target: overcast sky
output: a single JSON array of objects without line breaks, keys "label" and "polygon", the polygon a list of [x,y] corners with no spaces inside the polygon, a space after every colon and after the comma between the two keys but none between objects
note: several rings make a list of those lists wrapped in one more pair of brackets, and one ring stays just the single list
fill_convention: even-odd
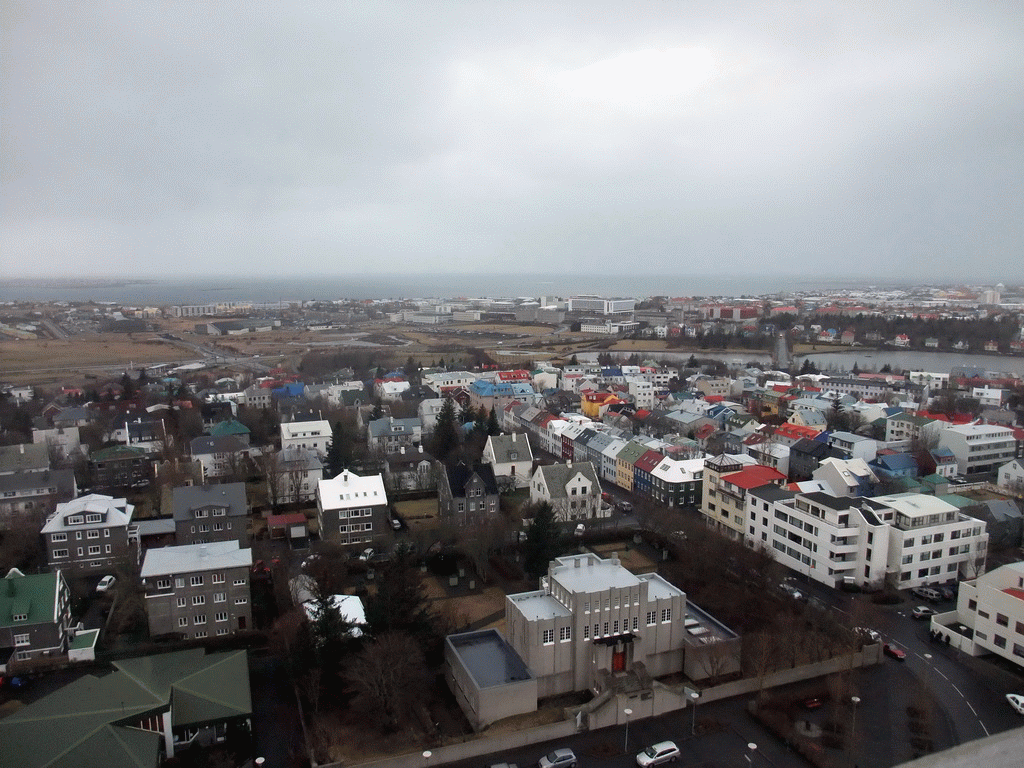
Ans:
[{"label": "overcast sky", "polygon": [[3,5],[3,219],[0,264],[8,275],[302,274],[307,273],[459,271],[803,273],[1024,282],[1024,5],[1015,2],[844,3],[614,2],[281,2],[53,2],[11,0]]}]

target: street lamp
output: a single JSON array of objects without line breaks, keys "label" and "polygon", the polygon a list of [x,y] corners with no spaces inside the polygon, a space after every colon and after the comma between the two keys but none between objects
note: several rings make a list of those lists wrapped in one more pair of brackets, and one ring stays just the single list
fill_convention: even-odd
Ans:
[{"label": "street lamp", "polygon": [[692,714],[691,731],[691,736],[695,735],[695,725],[696,711],[697,703],[700,697],[697,692],[690,692],[689,694],[691,701],[691,705],[693,710]]},{"label": "street lamp", "polygon": [[747,744],[748,752],[744,755],[746,759],[748,764],[748,768],[752,765],[752,756],[757,748],[757,744],[752,742]]},{"label": "street lamp", "polygon": [[855,738],[856,738],[855,733],[857,707],[862,700],[857,696],[852,696],[851,701],[853,708],[851,721],[850,744],[850,748],[851,762],[854,762]]},{"label": "street lamp", "polygon": [[632,711],[629,707],[623,710],[625,717],[626,715],[625,728],[624,752],[628,752],[628,730],[629,718],[632,714]]},{"label": "street lamp", "polygon": [[923,656],[924,660],[925,658],[926,666],[924,684],[926,695],[930,695],[929,688],[931,663],[932,655],[926,652]]}]

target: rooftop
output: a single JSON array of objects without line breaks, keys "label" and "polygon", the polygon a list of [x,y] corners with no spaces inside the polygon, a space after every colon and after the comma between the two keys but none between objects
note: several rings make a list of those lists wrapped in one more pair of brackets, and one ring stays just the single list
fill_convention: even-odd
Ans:
[{"label": "rooftop", "polygon": [[478,631],[449,636],[448,641],[451,645],[480,689],[515,682],[529,680],[532,676],[527,666],[515,651],[495,629],[486,629]]},{"label": "rooftop", "polygon": [[179,574],[252,565],[252,549],[241,549],[238,540],[225,541],[166,547],[151,549],[146,552],[140,576],[146,578],[164,575]]}]

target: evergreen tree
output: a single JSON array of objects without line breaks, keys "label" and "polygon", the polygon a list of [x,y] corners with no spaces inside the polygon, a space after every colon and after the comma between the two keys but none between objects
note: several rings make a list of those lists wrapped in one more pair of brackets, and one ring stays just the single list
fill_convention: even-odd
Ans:
[{"label": "evergreen tree", "polygon": [[490,436],[496,436],[501,434],[501,431],[496,412],[494,408],[492,407],[489,414],[487,422],[487,434]]},{"label": "evergreen tree", "polygon": [[474,421],[473,431],[477,437],[485,437],[488,433],[488,421],[486,409],[481,406],[481,407],[476,413]]},{"label": "evergreen tree", "polygon": [[477,417],[477,413],[470,403],[466,403],[460,410],[458,416],[458,422],[461,424],[465,424],[476,421]]},{"label": "evergreen tree", "polygon": [[576,354],[573,354],[569,360],[569,364],[573,366],[577,366],[579,363],[578,364],[578,359]]},{"label": "evergreen tree", "polygon": [[121,397],[122,400],[133,400],[137,390],[135,383],[127,372],[125,372],[121,379],[122,392]]},{"label": "evergreen tree", "polygon": [[549,562],[559,555],[559,530],[555,521],[554,513],[551,505],[543,502],[537,510],[533,520],[527,531],[527,536],[524,545],[524,565],[528,575],[535,580],[547,573]]},{"label": "evergreen tree", "polygon": [[351,445],[342,422],[338,420],[333,424],[331,440],[327,450],[325,470],[328,479],[334,478],[342,472],[351,461]]},{"label": "evergreen tree", "polygon": [[459,433],[456,421],[455,405],[451,398],[446,398],[438,414],[431,443],[431,452],[436,459],[443,462],[459,449]]},{"label": "evergreen tree", "polygon": [[383,417],[383,407],[380,399],[375,397],[374,403],[374,407],[371,413],[370,420],[377,420]]},{"label": "evergreen tree", "polygon": [[366,619],[374,635],[390,631],[404,631],[415,636],[422,636],[431,632],[430,619],[426,604],[420,574],[407,558],[397,557],[390,562],[378,573],[377,590],[366,599]]},{"label": "evergreen tree", "polygon": [[854,364],[852,368],[852,375],[857,376],[860,372],[858,364],[855,361]]},{"label": "evergreen tree", "polygon": [[691,369],[695,369],[699,368],[699,362],[695,356],[692,353],[687,362],[685,367]]}]

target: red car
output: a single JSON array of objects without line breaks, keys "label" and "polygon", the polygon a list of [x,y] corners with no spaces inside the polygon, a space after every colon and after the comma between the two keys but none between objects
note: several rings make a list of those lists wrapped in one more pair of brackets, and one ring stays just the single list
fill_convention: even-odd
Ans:
[{"label": "red car", "polygon": [[602,492],[601,497],[604,502],[609,503],[613,502],[613,498],[611,494],[607,492]]},{"label": "red car", "polygon": [[903,661],[906,657],[906,652],[899,648],[888,644],[883,644],[883,653],[888,656],[897,660]]},{"label": "red car", "polygon": [[817,709],[824,705],[824,701],[820,698],[810,698],[802,702],[803,707],[808,710],[812,710]]}]

